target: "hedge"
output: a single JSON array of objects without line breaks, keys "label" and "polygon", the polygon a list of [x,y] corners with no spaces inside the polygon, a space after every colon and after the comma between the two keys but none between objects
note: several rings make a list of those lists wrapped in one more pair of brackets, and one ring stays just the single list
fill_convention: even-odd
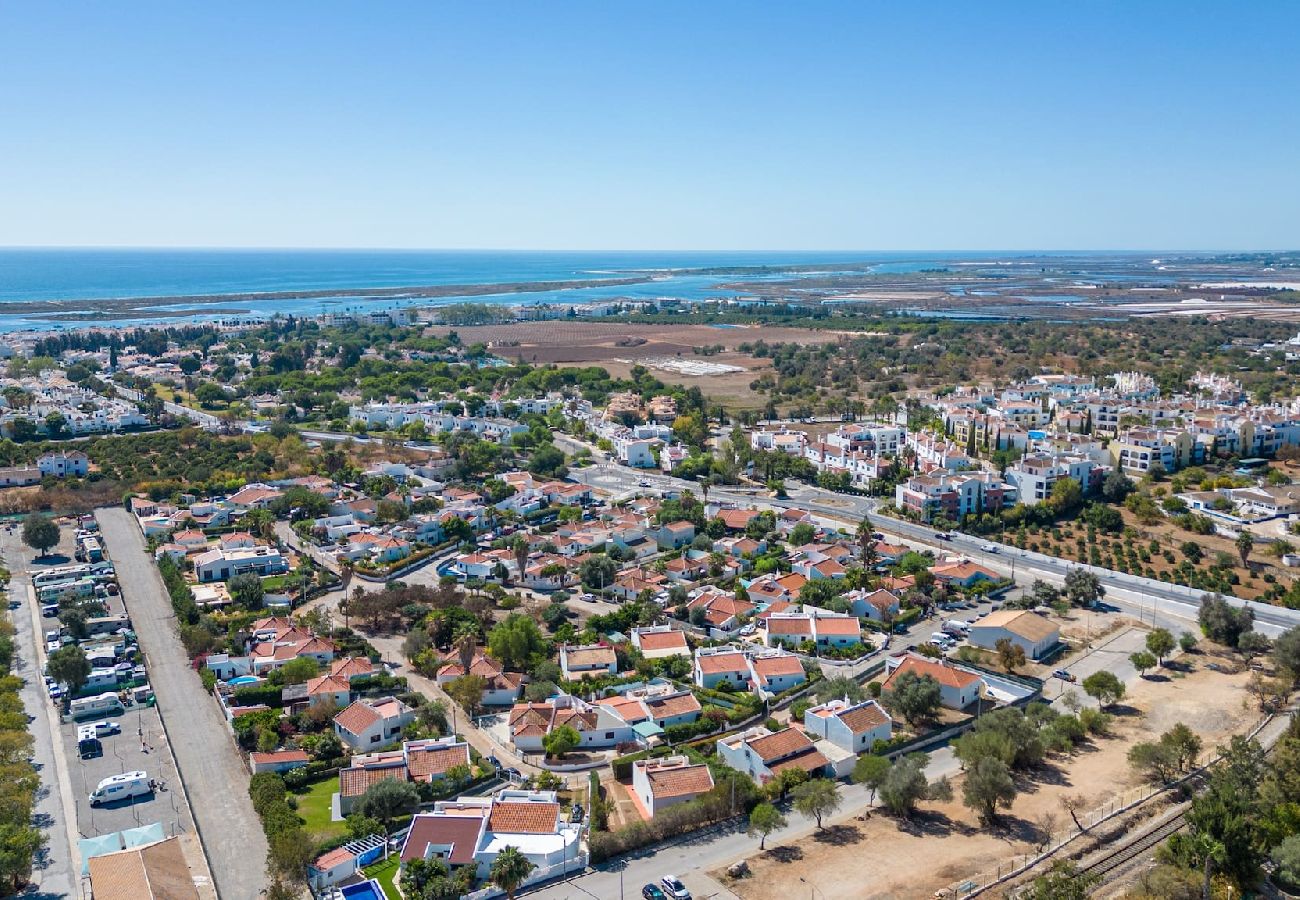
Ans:
[{"label": "hedge", "polygon": [[283,706],[282,695],[282,686],[268,683],[238,685],[234,692],[234,706],[249,706],[264,705],[274,708],[279,708]]},{"label": "hedge", "polygon": [[588,838],[591,863],[598,863],[637,848],[662,841],[731,819],[736,815],[745,814],[757,801],[758,790],[746,776],[736,773],[732,776],[738,780],[743,779],[749,786],[735,791],[734,806],[730,787],[722,783],[697,799],[669,807],[657,813],[650,822],[636,822],[616,832],[591,831]]}]

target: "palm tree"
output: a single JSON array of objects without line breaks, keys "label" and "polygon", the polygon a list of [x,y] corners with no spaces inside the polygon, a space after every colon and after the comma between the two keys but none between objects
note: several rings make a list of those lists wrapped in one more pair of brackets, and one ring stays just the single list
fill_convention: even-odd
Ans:
[{"label": "palm tree", "polygon": [[504,890],[509,900],[514,900],[516,890],[536,866],[516,848],[508,845],[497,856],[491,866],[489,877],[491,883]]},{"label": "palm tree", "polygon": [[526,568],[530,549],[527,540],[521,535],[516,535],[511,544],[517,571],[517,578],[522,581]]}]

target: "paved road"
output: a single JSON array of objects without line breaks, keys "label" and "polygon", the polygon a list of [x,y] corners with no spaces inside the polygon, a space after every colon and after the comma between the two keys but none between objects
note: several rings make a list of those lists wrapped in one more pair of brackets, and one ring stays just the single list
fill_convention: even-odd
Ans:
[{"label": "paved road", "polygon": [[[730,864],[740,858],[757,854],[759,841],[747,835],[743,823],[738,826],[697,832],[674,844],[637,852],[591,869],[584,874],[543,888],[526,895],[549,900],[598,898],[602,900],[621,897],[637,898],[644,884],[657,883],[666,874],[677,874],[697,898],[716,897],[720,886],[702,873]],[[841,812],[825,821],[827,825],[850,821],[869,808],[869,791],[860,785],[842,784],[840,788]],[[785,810],[789,825],[767,836],[767,844],[800,843],[815,830],[815,824],[792,810]],[[932,779],[958,774],[960,766],[950,748],[945,747],[930,755],[927,775]],[[869,886],[869,876],[864,873],[864,889]]]},{"label": "paved road", "polygon": [[265,887],[266,840],[247,793],[249,777],[215,703],[206,693],[196,672],[192,669],[174,627],[174,615],[162,581],[131,516],[122,508],[103,508],[96,514],[136,631],[149,664],[150,680],[197,823],[219,896],[231,900],[253,900]]},{"label": "paved road", "polygon": [[54,754],[58,726],[55,711],[44,688],[41,657],[35,642],[39,639],[39,613],[24,576],[29,572],[28,552],[19,545],[15,535],[4,534],[4,558],[13,575],[14,597],[22,601],[22,606],[10,612],[16,631],[17,653],[13,672],[24,681],[20,694],[26,711],[32,718],[29,729],[34,741],[32,760],[42,780],[32,817],[48,843],[36,862],[32,877],[35,888],[23,896],[44,900],[80,896],[79,876],[73,854],[73,844],[76,832],[66,772],[61,775]]}]

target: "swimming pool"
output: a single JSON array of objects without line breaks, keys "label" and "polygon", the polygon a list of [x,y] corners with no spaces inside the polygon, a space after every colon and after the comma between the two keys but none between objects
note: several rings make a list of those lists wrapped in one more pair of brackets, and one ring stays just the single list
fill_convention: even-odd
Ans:
[{"label": "swimming pool", "polygon": [[262,681],[258,676],[246,675],[230,679],[226,684],[233,685],[241,685],[255,683]]}]

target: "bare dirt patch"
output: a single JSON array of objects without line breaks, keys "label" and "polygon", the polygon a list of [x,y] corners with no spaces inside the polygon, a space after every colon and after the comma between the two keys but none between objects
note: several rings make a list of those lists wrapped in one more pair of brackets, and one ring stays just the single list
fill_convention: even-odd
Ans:
[{"label": "bare dirt patch", "polygon": [[[1181,720],[1194,730],[1210,748],[1249,728],[1259,717],[1244,689],[1246,673],[1227,675],[1202,668],[1206,658],[1198,654],[1184,658],[1193,671],[1175,674],[1166,681],[1140,681],[1132,686],[1126,701],[1132,712],[1117,718],[1113,735],[1083,747],[1019,781],[1020,794],[996,832],[981,828],[975,816],[961,804],[961,778],[954,782],[956,801],[948,804],[927,804],[914,823],[901,823],[877,813],[862,823],[851,818],[838,824],[852,827],[858,833],[855,841],[805,839],[797,842],[797,854],[779,846],[749,859],[753,876],[729,883],[723,870],[713,874],[746,900],[783,900],[806,893],[810,884],[825,898],[923,898],[961,879],[994,870],[1012,857],[1032,852],[1045,819],[1054,818],[1057,830],[1066,827],[1062,798],[1084,796],[1084,810],[1098,808],[1138,784],[1125,758],[1131,744],[1154,738]],[[863,847],[870,847],[870,864],[864,864]]]}]

